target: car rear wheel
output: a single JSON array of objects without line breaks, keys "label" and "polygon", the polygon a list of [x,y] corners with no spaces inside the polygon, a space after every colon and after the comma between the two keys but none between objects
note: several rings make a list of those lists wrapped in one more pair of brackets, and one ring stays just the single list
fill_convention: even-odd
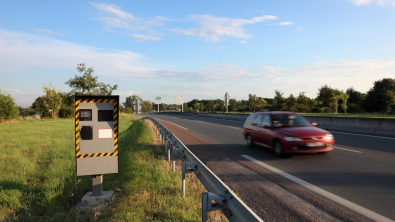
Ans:
[{"label": "car rear wheel", "polygon": [[250,148],[254,147],[254,144],[251,138],[250,134],[249,133],[246,137],[246,141],[249,148],[250,146]]},{"label": "car rear wheel", "polygon": [[273,149],[276,156],[281,157],[285,156],[284,155],[281,143],[278,141],[277,140],[274,144],[274,149]]}]

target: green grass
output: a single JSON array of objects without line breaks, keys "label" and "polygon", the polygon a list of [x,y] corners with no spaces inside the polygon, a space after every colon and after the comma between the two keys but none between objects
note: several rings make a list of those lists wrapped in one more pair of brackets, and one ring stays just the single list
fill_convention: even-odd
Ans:
[{"label": "green grass", "polygon": [[[76,206],[86,192],[91,191],[91,176],[77,177],[75,171],[74,134],[74,124],[72,119],[22,121],[0,124],[1,143],[0,148],[0,220],[15,221],[177,221],[201,221],[201,211],[200,206],[201,192],[205,192],[203,187],[193,174],[189,174],[187,180],[187,197],[181,197],[181,172],[172,172],[168,162],[166,162],[164,153],[158,146],[149,122],[125,115],[121,115],[119,130],[119,174],[104,175],[104,190],[115,190],[115,201],[105,208],[82,211]],[[211,214],[212,220],[221,219],[221,214]]]}]

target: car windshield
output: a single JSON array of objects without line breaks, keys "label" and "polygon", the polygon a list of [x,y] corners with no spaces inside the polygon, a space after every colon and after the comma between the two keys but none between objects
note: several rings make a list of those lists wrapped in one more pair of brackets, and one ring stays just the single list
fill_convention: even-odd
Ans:
[{"label": "car windshield", "polygon": [[297,127],[310,126],[310,124],[305,118],[298,114],[284,114],[280,115],[273,115],[272,117],[272,121],[273,125],[275,128],[290,127]]}]

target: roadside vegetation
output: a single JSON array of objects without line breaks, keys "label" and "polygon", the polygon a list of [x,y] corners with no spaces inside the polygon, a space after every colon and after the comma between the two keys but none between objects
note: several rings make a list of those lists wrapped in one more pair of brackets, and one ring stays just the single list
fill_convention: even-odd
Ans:
[{"label": "roadside vegetation", "polygon": [[[164,153],[158,145],[158,141],[153,132],[149,121],[123,114],[120,118],[119,141],[119,174],[104,175],[104,190],[115,190],[115,201],[100,209],[81,210],[77,205],[85,193],[91,190],[91,176],[77,177],[75,171],[75,162],[73,120],[69,119],[23,121],[0,124],[1,141],[0,146],[0,208],[0,221],[167,221],[201,221],[201,193],[206,191],[193,174],[187,174],[187,189],[186,196],[182,197],[181,186],[181,171],[172,172],[170,165],[166,162]],[[219,213],[210,213],[212,220],[222,220]]]},{"label": "roadside vegetation", "polygon": [[[366,92],[360,92],[351,87],[344,91],[331,87],[326,84],[319,88],[316,97],[307,97],[303,91],[298,96],[291,94],[287,96],[279,90],[274,90],[274,98],[265,98],[255,94],[249,93],[247,100],[239,100],[230,97],[227,107],[223,99],[212,99],[202,100],[194,99],[188,102],[183,103],[183,108],[184,112],[194,112],[223,113],[227,110],[231,113],[250,113],[258,111],[292,111],[300,113],[307,113],[310,115],[335,116],[392,118],[395,114],[395,78],[384,78],[374,82],[372,88]],[[107,84],[98,81],[98,77],[93,75],[94,71],[93,68],[87,68],[83,62],[76,67],[79,74],[64,83],[73,89],[69,92],[61,92],[52,85],[43,83],[42,87],[44,95],[36,98],[30,107],[24,108],[18,107],[13,98],[0,90],[0,123],[36,119],[45,119],[72,118],[74,115],[74,95],[111,95],[119,86]],[[135,113],[135,101],[138,100],[141,107],[140,113],[156,112],[158,106],[149,100],[143,100],[139,95],[131,95],[125,98],[125,102],[120,102],[119,110],[123,113]],[[163,103],[159,105],[159,111],[181,111],[181,104],[165,104]]]}]

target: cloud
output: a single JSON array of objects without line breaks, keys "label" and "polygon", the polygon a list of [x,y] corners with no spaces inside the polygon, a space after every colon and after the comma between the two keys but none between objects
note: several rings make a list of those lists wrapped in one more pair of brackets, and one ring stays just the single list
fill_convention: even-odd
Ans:
[{"label": "cloud", "polygon": [[291,25],[295,23],[293,22],[285,21],[287,22],[283,22],[271,24],[270,25],[282,26]]},{"label": "cloud", "polygon": [[200,85],[201,88],[206,89],[213,89],[218,88],[219,85],[208,84],[207,84]]},{"label": "cloud", "polygon": [[137,39],[147,41],[157,41],[162,40],[162,38],[155,36],[148,35],[136,34],[131,34],[130,36]]},{"label": "cloud", "polygon": [[118,75],[130,75],[133,73],[147,72],[151,70],[140,66],[139,62],[143,57],[142,55],[128,51],[104,50],[100,48],[92,47],[35,35],[19,32],[0,30],[0,58],[0,75],[4,75],[15,69],[26,69],[38,67],[70,67],[71,63],[75,65],[81,62],[85,62],[88,66],[92,66],[99,70],[103,70],[103,75],[113,75],[114,68]]},{"label": "cloud", "polygon": [[227,36],[244,39],[248,39],[251,37],[249,34],[245,33],[244,26],[247,25],[263,22],[269,20],[277,19],[277,16],[268,15],[264,15],[259,17],[255,17],[250,19],[241,19],[229,18],[217,17],[210,15],[194,15],[189,17],[189,20],[194,21],[198,24],[199,28],[181,29],[173,29],[173,32],[177,34],[191,36],[197,36],[201,37],[206,40],[211,41],[219,41],[221,36]]},{"label": "cloud", "polygon": [[[123,11],[121,7],[113,4],[99,3],[89,3],[99,11],[99,15],[96,17],[94,19],[103,23],[108,30],[125,30],[131,32],[153,32],[153,28],[158,26],[162,26],[164,21],[171,21],[172,19],[162,16],[156,16],[152,18],[146,18],[136,17],[130,13]],[[138,33],[138,34],[134,33],[129,36],[140,40],[155,41],[161,40],[162,39],[156,36]]]},{"label": "cloud", "polygon": [[54,32],[50,30],[44,29],[34,29],[32,30],[38,33],[42,33],[52,35],[59,35],[66,36],[63,34]]},{"label": "cloud", "polygon": [[359,6],[360,5],[367,5],[371,3],[374,3],[380,6],[394,6],[395,8],[395,0],[351,0],[354,4]]}]

